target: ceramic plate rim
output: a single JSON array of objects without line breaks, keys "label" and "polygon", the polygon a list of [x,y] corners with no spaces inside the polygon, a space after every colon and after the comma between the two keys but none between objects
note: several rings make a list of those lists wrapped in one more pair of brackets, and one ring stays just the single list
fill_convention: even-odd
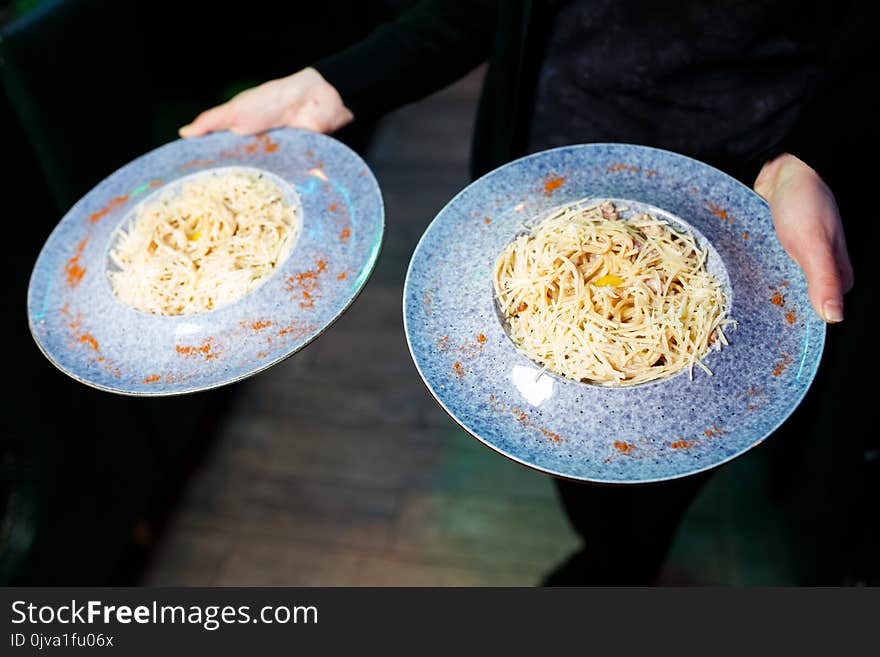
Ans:
[{"label": "ceramic plate rim", "polygon": [[[355,291],[331,318],[302,343],[257,368],[220,381],[178,390],[132,390],[107,386],[84,378],[75,371],[66,369],[50,355],[35,333],[35,323],[29,307],[37,266],[45,249],[55,234],[61,230],[65,218],[75,212],[95,189],[109,179],[129,168],[135,168],[138,163],[160,151],[173,148],[184,140],[176,139],[148,151],[122,165],[96,183],[75,202],[58,221],[44,240],[30,273],[24,302],[31,338],[45,358],[59,371],[78,382],[96,390],[129,397],[172,397],[200,393],[235,384],[260,374],[300,352],[313,343],[338,321],[359,297],[372,277],[384,244],[386,225],[384,199],[377,179],[361,156],[345,143],[328,135],[297,128],[283,128],[280,130],[311,135],[331,140],[361,163],[369,173],[369,180],[375,190],[379,214],[378,228],[379,234],[364,266],[362,279]],[[236,303],[268,284],[268,279],[251,292],[232,303]],[[182,178],[203,172],[196,171],[177,178],[171,183],[176,183]],[[120,217],[118,227],[137,205]],[[233,135],[244,140],[250,136]],[[226,165],[203,170],[207,172]],[[274,129],[260,134],[273,134]],[[285,262],[293,255],[293,251],[285,258]],[[280,266],[271,275],[275,274],[280,270]],[[138,202],[143,203],[149,196]]]},{"label": "ceramic plate rim", "polygon": [[650,151],[685,159],[726,178],[749,194],[756,196],[765,207],[770,208],[766,200],[746,185],[729,174],[713,166],[686,155],[665,149],[624,142],[592,142],[573,144],[551,148],[515,159],[485,173],[462,188],[439,210],[423,232],[413,251],[406,272],[402,302],[402,311],[406,341],[409,354],[422,382],[441,409],[462,429],[485,446],[508,459],[530,469],[562,480],[595,485],[618,486],[644,485],[680,479],[716,469],[750,451],[772,435],[791,415],[799,407],[815,379],[824,351],[827,328],[823,321],[819,340],[817,357],[810,367],[808,384],[790,399],[796,400],[786,412],[781,414],[770,430],[736,452],[718,461],[689,471],[667,476],[627,480],[578,477],[531,463],[493,444],[468,427],[444,402],[440,395],[431,386],[416,357],[413,347],[407,309],[411,271],[428,233],[438,218],[472,187],[485,178],[512,166],[519,165],[529,160],[544,157],[551,153],[584,146],[593,147],[609,147]]}]

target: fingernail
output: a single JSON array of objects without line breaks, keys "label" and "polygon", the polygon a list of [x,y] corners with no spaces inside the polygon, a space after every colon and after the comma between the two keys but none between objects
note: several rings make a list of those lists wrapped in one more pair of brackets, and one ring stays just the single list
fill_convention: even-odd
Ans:
[{"label": "fingernail", "polygon": [[825,321],[831,323],[835,323],[842,322],[844,318],[843,315],[843,306],[841,302],[837,301],[826,301],[823,307],[823,310]]},{"label": "fingernail", "polygon": [[179,129],[179,134],[182,136],[186,136],[192,129],[192,124],[187,124]]}]

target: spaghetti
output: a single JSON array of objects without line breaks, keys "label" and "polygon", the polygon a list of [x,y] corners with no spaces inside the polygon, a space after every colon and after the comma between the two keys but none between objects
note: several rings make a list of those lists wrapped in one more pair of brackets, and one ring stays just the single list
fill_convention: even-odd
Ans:
[{"label": "spaghetti", "polygon": [[239,299],[260,285],[289,254],[298,237],[301,224],[298,207],[286,202],[278,185],[261,174],[233,169],[207,173],[186,183],[177,194],[165,194],[140,206],[130,228],[122,231],[110,256],[117,269],[108,272],[115,295],[125,303],[141,311],[162,315],[186,315],[214,309]]},{"label": "spaghetti", "polygon": [[698,367],[712,374],[701,360],[713,346],[728,345],[723,329],[734,322],[726,318],[727,302],[719,281],[705,269],[707,252],[699,248],[691,234],[675,230],[666,222],[645,213],[623,220],[615,206],[607,201],[599,205],[583,200],[553,210],[526,235],[519,236],[498,256],[494,268],[494,291],[511,339],[524,354],[553,372],[574,380],[617,386],[633,385],[667,377],[685,368]]}]

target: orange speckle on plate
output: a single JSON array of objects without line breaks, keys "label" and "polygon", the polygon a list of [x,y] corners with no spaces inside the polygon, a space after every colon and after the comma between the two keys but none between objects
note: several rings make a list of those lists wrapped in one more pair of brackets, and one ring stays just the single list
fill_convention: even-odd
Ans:
[{"label": "orange speckle on plate", "polygon": [[256,354],[258,358],[262,358],[266,357],[267,353],[265,352],[259,352]]},{"label": "orange speckle on plate", "polygon": [[103,209],[93,213],[89,216],[89,222],[95,223],[103,217],[107,215],[111,210],[127,201],[129,197],[128,195],[121,196],[112,198]]},{"label": "orange speckle on plate", "polygon": [[482,333],[477,336],[477,342],[482,344],[486,342],[486,336]]},{"label": "orange speckle on plate", "polygon": [[81,256],[88,241],[87,237],[81,240],[77,247],[75,255],[68,260],[65,266],[66,279],[69,287],[76,287],[81,281],[86,271],[85,267],[80,266],[79,261]]},{"label": "orange speckle on plate", "polygon": [[674,449],[686,449],[692,445],[693,443],[686,440],[682,438],[680,438],[674,442],[670,444],[670,447]]},{"label": "orange speckle on plate", "polygon": [[351,234],[351,231],[349,227],[347,227],[342,229],[339,236],[340,240],[345,241],[349,239]]},{"label": "orange speckle on plate", "polygon": [[453,371],[458,378],[461,379],[465,376],[465,372],[460,362],[457,361],[453,363]]},{"label": "orange speckle on plate", "polygon": [[[312,325],[295,322],[281,328],[277,332],[278,336],[286,339],[290,338],[295,339],[302,337],[314,329]],[[267,342],[271,342],[271,340],[267,338]]]},{"label": "orange speckle on plate", "polygon": [[328,210],[331,214],[336,212],[338,208],[338,204],[334,203],[333,203],[328,206]]},{"label": "orange speckle on plate", "polygon": [[[195,159],[190,161],[183,164],[181,168],[187,169],[199,166],[209,166],[214,164],[216,161],[209,159],[201,160]],[[151,182],[149,186],[155,186]]]},{"label": "orange speckle on plate", "polygon": [[551,196],[553,192],[562,186],[566,181],[565,177],[558,176],[554,176],[547,179],[544,184],[543,188],[547,197]]},{"label": "orange speckle on plate", "polygon": [[785,317],[789,325],[794,325],[797,320],[797,316],[796,312],[794,308],[791,308],[786,312]]},{"label": "orange speckle on plate", "polygon": [[327,263],[323,260],[318,260],[314,269],[303,271],[286,278],[286,289],[290,292],[299,292],[301,298],[306,300],[300,303],[300,308],[311,308],[314,304],[314,298],[318,296],[315,293],[319,286],[318,276],[327,270]]},{"label": "orange speckle on plate", "polygon": [[613,444],[614,448],[623,453],[626,454],[630,453],[636,449],[636,447],[634,444],[623,441],[615,441]]},{"label": "orange speckle on plate", "polygon": [[272,141],[268,134],[264,133],[257,136],[257,141],[262,144],[263,151],[267,153],[272,153],[278,150],[279,146],[277,142]]},{"label": "orange speckle on plate", "polygon": [[565,442],[566,439],[554,432],[545,428],[541,427],[537,427],[540,432],[552,443],[560,443]]},{"label": "orange speckle on plate", "polygon": [[90,333],[86,332],[79,336],[78,342],[88,344],[95,352],[99,351],[99,345],[97,341]]},{"label": "orange speckle on plate", "polygon": [[109,213],[110,209],[106,207],[89,215],[89,221],[93,223],[98,221],[101,218]]},{"label": "orange speckle on plate", "polygon": [[774,376],[779,376],[784,373],[788,366],[792,363],[792,359],[787,353],[783,352],[780,356],[780,358],[774,366],[773,372],[772,372]]},{"label": "orange speckle on plate", "polygon": [[217,348],[213,343],[213,338],[209,337],[204,340],[201,345],[196,346],[188,345],[176,345],[175,349],[178,354],[187,357],[201,356],[207,361],[211,360],[219,356],[219,352]]},{"label": "orange speckle on plate", "polygon": [[734,219],[730,216],[726,210],[717,205],[713,203],[707,203],[706,205],[715,216],[731,223],[734,223]]},{"label": "orange speckle on plate", "polygon": [[484,223],[488,225],[489,224],[491,224],[492,220],[491,218],[487,217],[484,219]]},{"label": "orange speckle on plate", "polygon": [[148,384],[152,383],[157,382],[161,379],[160,375],[156,374],[153,374],[143,379],[143,383]]},{"label": "orange speckle on plate", "polygon": [[637,172],[641,169],[637,166],[633,165],[629,165],[622,163],[610,165],[607,168],[608,171],[613,172],[619,172],[626,171],[633,172]]},{"label": "orange speckle on plate", "polygon": [[446,335],[436,340],[436,345],[439,350],[444,351],[449,348],[449,337],[450,336]]},{"label": "orange speckle on plate", "polygon": [[785,303],[784,296],[778,291],[774,291],[774,294],[770,300],[772,304],[780,307],[784,307]]},{"label": "orange speckle on plate", "polygon": [[339,280],[343,280],[347,278],[347,274],[346,272],[342,272],[336,276],[336,279]]},{"label": "orange speckle on plate", "polygon": [[741,236],[743,240],[748,240],[749,235],[747,231],[744,231]]}]

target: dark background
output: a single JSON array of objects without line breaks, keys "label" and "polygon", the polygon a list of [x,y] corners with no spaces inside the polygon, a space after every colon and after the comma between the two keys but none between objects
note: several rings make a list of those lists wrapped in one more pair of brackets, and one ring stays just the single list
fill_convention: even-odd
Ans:
[{"label": "dark background", "polygon": [[[0,2],[0,127],[4,220],[13,229],[7,250],[6,377],[0,464],[0,582],[23,584],[239,583],[312,584],[533,584],[576,544],[546,478],[499,459],[463,434],[435,407],[414,373],[403,344],[398,302],[407,260],[420,232],[442,204],[467,182],[466,153],[480,72],[427,102],[399,111],[380,125],[356,125],[336,135],[365,156],[382,184],[388,210],[388,239],[374,279],[346,317],[307,352],[248,383],[183,398],[131,399],[94,391],[60,374],[39,353],[28,332],[24,308],[29,272],[46,237],[65,211],[98,181],[135,156],[176,138],[176,129],[203,110],[258,82],[287,74],[360,38],[407,2],[332,0],[323,3],[251,1],[233,14],[218,3],[88,0]],[[790,449],[773,442],[720,470],[685,521],[663,577],[666,584],[855,584],[876,581],[878,451],[830,451],[810,444],[793,463]],[[375,368],[359,367],[366,341],[377,348]],[[124,437],[113,427],[125,420]],[[322,391],[310,398],[306,386]]]}]

